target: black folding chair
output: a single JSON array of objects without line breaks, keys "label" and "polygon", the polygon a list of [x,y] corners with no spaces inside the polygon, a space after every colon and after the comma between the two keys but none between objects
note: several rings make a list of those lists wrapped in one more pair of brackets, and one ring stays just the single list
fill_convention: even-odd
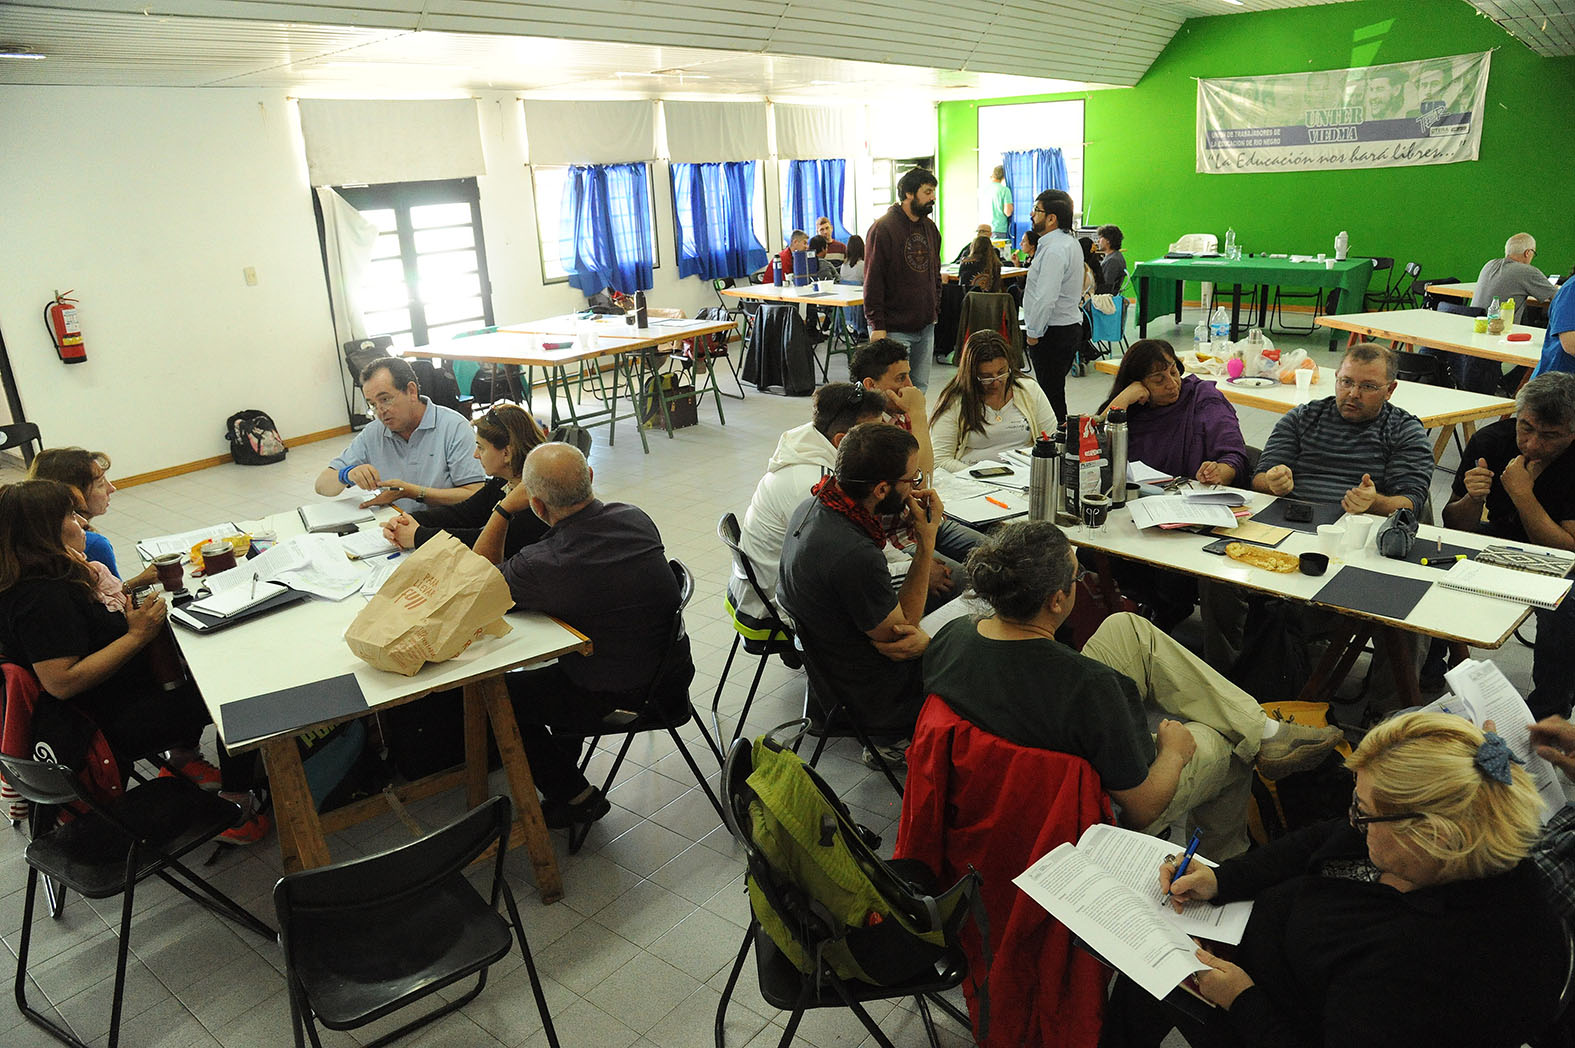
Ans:
[{"label": "black folding chair", "polygon": [[815,767],[830,738],[854,737],[873,759],[877,769],[901,798],[904,791],[902,782],[876,746],[847,696],[832,684],[800,632],[795,638],[807,675],[804,710],[804,715],[810,722],[809,733],[817,739],[808,764]]},{"label": "black folding chair", "polygon": [[38,425],[27,422],[18,422],[0,426],[0,451],[19,449],[25,467],[31,466],[35,453],[35,444],[38,451],[43,450],[44,446]]},{"label": "black folding chair", "polygon": [[104,803],[84,791],[69,765],[0,756],[0,768],[11,787],[34,807],[35,817],[41,808],[78,807],[74,817],[36,834],[23,853],[29,867],[14,990],[17,1006],[24,1016],[66,1044],[88,1048],[73,1032],[32,1007],[27,999],[28,966],[36,893],[40,875],[93,900],[123,896],[107,1046],[118,1045],[136,884],[154,875],[193,901],[273,942],[278,938],[273,929],[179,861],[236,823],[241,807],[205,791],[180,776],[164,777],[134,786],[118,798]]},{"label": "black folding chair", "polygon": [[[469,991],[366,1045],[384,1045],[466,1005],[485,988],[489,968],[509,954],[517,938],[549,1045],[558,1048],[556,1033],[513,894],[502,873],[512,819],[509,798],[495,795],[467,814],[423,838],[374,855],[286,875],[274,885],[274,902],[280,923],[295,1045],[304,1048],[303,1027],[315,1048],[321,1048],[316,1023],[338,1030],[359,1029],[474,974],[478,981]],[[464,872],[491,849],[492,885],[485,899]],[[507,921],[497,912],[500,894],[507,908]]]},{"label": "black folding chair", "polygon": [[748,654],[757,656],[759,661],[732,735],[734,741],[741,735],[765,669],[773,654],[796,667],[799,663],[794,644],[794,632],[779,615],[773,601],[760,584],[753,564],[741,545],[741,529],[736,516],[729,511],[718,521],[718,536],[729,549],[734,565],[743,573],[750,591],[763,607],[766,618],[762,628],[752,628],[740,621],[730,596],[724,598],[736,632],[712,703],[712,722],[719,741],[723,734],[719,720],[719,704],[734,658],[741,643]]}]

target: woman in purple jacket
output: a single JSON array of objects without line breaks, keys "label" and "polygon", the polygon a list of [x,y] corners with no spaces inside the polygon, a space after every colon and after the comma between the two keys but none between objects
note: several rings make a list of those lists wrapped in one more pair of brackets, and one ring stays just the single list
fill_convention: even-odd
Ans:
[{"label": "woman in purple jacket", "polygon": [[1248,483],[1246,450],[1236,411],[1213,383],[1185,373],[1171,343],[1157,339],[1143,339],[1133,344],[1122,359],[1109,396],[1100,409],[1102,416],[1114,409],[1126,409],[1129,435],[1128,461],[1139,460],[1157,470],[1179,477],[1190,477],[1204,483],[1231,485],[1240,477]]}]

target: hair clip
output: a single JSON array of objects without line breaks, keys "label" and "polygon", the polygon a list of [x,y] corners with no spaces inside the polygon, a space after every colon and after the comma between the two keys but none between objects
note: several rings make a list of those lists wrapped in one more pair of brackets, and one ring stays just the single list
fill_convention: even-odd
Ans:
[{"label": "hair clip", "polygon": [[1474,758],[1475,765],[1483,774],[1504,785],[1512,785],[1510,763],[1523,764],[1524,762],[1513,755],[1504,739],[1494,732],[1484,732],[1484,742],[1479,747]]}]

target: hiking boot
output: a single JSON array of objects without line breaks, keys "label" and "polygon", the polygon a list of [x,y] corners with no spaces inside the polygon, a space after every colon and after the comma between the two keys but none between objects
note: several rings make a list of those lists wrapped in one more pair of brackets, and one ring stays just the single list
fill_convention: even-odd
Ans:
[{"label": "hiking boot", "polygon": [[1263,777],[1272,781],[1303,771],[1309,770],[1320,765],[1344,738],[1343,730],[1335,726],[1311,727],[1289,722],[1281,722],[1275,736],[1262,742],[1256,760],[1257,769]]},{"label": "hiking boot", "polygon": [[889,745],[877,745],[872,748],[864,748],[861,755],[862,764],[874,770],[880,770],[882,760],[893,772],[905,767],[905,752],[910,742],[907,738]]}]

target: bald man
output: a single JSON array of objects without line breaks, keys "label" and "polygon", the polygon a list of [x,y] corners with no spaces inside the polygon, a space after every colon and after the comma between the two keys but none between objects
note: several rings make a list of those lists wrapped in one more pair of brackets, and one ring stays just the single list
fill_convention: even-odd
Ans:
[{"label": "bald man", "polygon": [[[473,548],[500,568],[519,610],[537,610],[561,619],[593,641],[592,655],[562,655],[554,666],[505,676],[549,828],[570,828],[571,847],[611,808],[605,797],[583,777],[577,767],[583,736],[601,734],[603,718],[615,710],[639,710],[661,663],[679,606],[679,590],[655,523],[637,507],[597,500],[592,489],[593,471],[576,447],[557,442],[539,445],[526,456],[521,481],[500,500]],[[550,526],[547,535],[503,561],[502,553],[509,520],[517,513],[533,513]],[[661,689],[684,701],[695,670],[685,636]]]}]

